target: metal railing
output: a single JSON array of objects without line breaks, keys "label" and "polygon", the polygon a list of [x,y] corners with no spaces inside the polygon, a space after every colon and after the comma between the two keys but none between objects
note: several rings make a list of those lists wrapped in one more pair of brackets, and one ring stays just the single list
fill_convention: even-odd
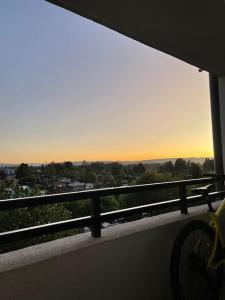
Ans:
[{"label": "metal railing", "polygon": [[[202,185],[219,182],[224,178],[220,176],[216,176],[214,177],[166,182],[139,185],[115,187],[84,191],[40,196],[2,200],[0,200],[0,211],[7,210],[29,207],[34,207],[42,205],[68,202],[78,200],[91,199],[93,206],[93,212],[91,216],[86,216],[79,218],[21,229],[10,231],[0,233],[0,244],[39,236],[82,227],[91,227],[91,232],[93,237],[101,237],[101,224],[104,222],[110,222],[122,218],[133,216],[139,214],[148,212],[148,213],[167,209],[174,210],[180,210],[182,214],[188,214],[188,208],[200,203],[205,198],[201,195],[187,196],[187,187],[202,184]],[[166,189],[170,189],[173,188],[179,188],[179,198],[177,199],[160,202],[113,211],[102,213],[100,207],[102,197],[143,192]],[[208,194],[209,198],[213,201],[221,197],[225,196],[225,191],[214,192]]]}]

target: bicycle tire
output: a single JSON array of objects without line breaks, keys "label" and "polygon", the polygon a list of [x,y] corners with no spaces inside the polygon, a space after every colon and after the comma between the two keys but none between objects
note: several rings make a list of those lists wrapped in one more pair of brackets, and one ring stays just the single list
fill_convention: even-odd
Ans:
[{"label": "bicycle tire", "polygon": [[[170,267],[170,276],[173,295],[175,300],[198,300],[202,299],[206,300],[217,300],[219,297],[222,285],[223,267],[221,267],[215,270],[207,270],[207,259],[210,254],[214,240],[215,234],[213,228],[203,221],[193,221],[184,226],[184,227],[177,236],[174,243],[171,254]],[[203,241],[202,247],[198,246],[199,249],[196,252],[196,244]],[[196,242],[194,238],[194,233],[196,236]],[[188,247],[188,240],[190,245]],[[193,248],[191,248],[193,244]]]}]

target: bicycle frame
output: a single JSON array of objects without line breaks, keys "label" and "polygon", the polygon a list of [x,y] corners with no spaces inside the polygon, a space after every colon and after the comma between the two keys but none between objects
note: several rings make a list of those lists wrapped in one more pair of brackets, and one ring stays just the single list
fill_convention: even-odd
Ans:
[{"label": "bicycle frame", "polygon": [[207,264],[207,268],[211,269],[215,269],[222,265],[223,264],[225,264],[225,257],[216,262],[217,263],[214,262],[217,252],[218,243],[220,242],[220,244],[223,250],[225,247],[225,243],[221,227],[219,221],[223,213],[224,215],[225,211],[225,199],[224,199],[218,208],[215,213],[211,213],[211,218],[210,225],[214,228],[215,232],[215,236],[214,241],[212,252],[210,256]]}]

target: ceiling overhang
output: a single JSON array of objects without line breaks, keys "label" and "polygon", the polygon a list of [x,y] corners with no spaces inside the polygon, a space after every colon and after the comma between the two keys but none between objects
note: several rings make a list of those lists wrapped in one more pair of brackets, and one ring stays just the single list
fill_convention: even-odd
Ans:
[{"label": "ceiling overhang", "polygon": [[106,0],[47,0],[53,3],[114,30],[122,34],[154,48],[178,58],[188,63],[217,75],[225,75],[225,4],[223,0],[191,0],[187,1],[175,0]]}]

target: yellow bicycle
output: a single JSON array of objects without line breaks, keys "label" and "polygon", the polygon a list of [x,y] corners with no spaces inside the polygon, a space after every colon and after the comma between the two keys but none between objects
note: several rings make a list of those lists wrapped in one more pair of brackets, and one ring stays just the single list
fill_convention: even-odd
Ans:
[{"label": "yellow bicycle", "polygon": [[172,250],[170,267],[171,277],[171,282],[174,298],[177,300],[198,300],[202,299],[207,300],[214,300],[219,299],[222,286],[223,274],[223,265],[225,262],[225,200],[222,201],[216,212],[214,212],[208,194],[211,185],[205,187],[195,189],[192,191],[202,193],[206,199],[209,207],[210,215],[210,221],[209,223],[199,220],[192,221],[185,226],[176,237]]}]

